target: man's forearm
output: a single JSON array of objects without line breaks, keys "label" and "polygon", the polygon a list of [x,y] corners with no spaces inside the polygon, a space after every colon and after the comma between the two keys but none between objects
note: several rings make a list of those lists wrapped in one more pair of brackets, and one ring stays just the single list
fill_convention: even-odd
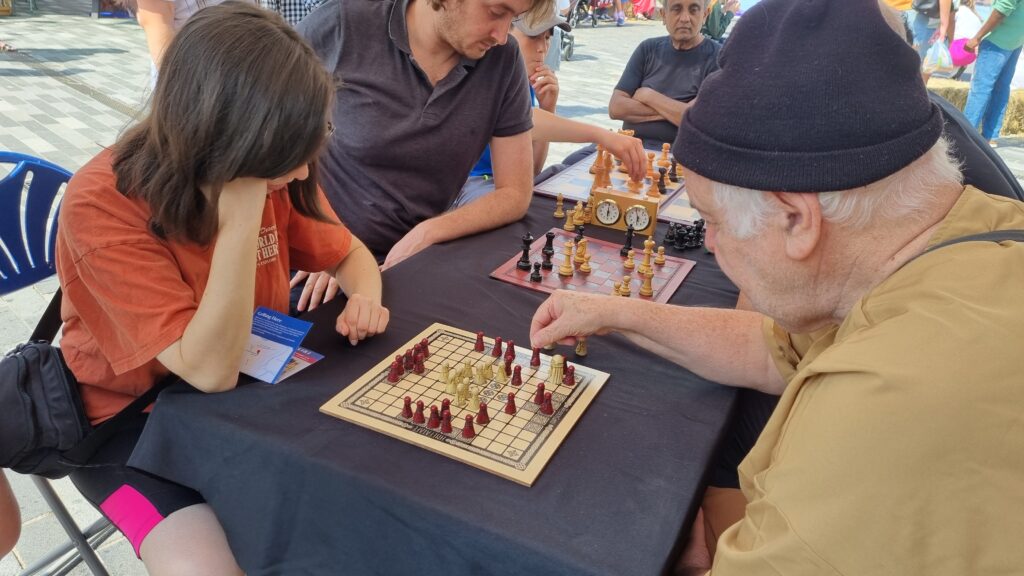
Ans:
[{"label": "man's forearm", "polygon": [[621,91],[616,91],[609,105],[609,114],[610,118],[627,122],[638,123],[663,120],[662,116],[655,109],[640,102]]},{"label": "man's forearm", "polygon": [[534,109],[533,117],[534,125],[532,136],[535,148],[538,142],[560,142],[583,143],[596,142],[604,130],[596,126],[564,118],[539,109]]},{"label": "man's forearm", "polygon": [[525,191],[509,186],[496,188],[492,193],[487,194],[472,202],[457,209],[427,220],[419,225],[427,227],[427,237],[431,244],[444,242],[499,227],[522,218],[525,214],[529,205],[532,192],[528,186]]},{"label": "man's forearm", "polygon": [[635,343],[680,365],[705,378],[722,384],[755,389],[772,394],[782,394],[785,384],[769,353],[762,332],[763,315],[745,310],[672,306],[640,301],[628,306],[619,306],[614,328]]},{"label": "man's forearm", "polygon": [[666,120],[670,122],[675,126],[679,126],[684,112],[689,107],[689,103],[681,102],[656,92],[650,92],[645,95],[643,103],[653,109],[660,115],[660,119]]},{"label": "man's forearm", "polygon": [[993,9],[989,17],[974,37],[979,42],[993,30],[1001,24],[1005,17],[1002,13],[997,10]]}]

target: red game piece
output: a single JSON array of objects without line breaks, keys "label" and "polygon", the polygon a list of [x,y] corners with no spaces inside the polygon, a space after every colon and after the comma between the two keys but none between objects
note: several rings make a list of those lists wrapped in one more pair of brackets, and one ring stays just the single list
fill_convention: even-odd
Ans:
[{"label": "red game piece", "polygon": [[530,362],[530,367],[537,367],[541,365],[540,354],[540,347],[532,347],[532,356]]},{"label": "red game piece", "polygon": [[545,384],[542,382],[538,382],[536,393],[533,399],[534,403],[539,405],[543,403],[544,396],[545,390]]},{"label": "red game piece", "polygon": [[574,376],[575,368],[573,365],[567,365],[564,372],[562,384],[568,386],[573,386],[575,383],[575,374]]},{"label": "red game piece", "polygon": [[473,349],[477,352],[482,352],[485,350],[484,339],[484,334],[482,331],[478,331],[476,335],[476,341]]},{"label": "red game piece", "polygon": [[440,431],[445,434],[450,434],[452,431],[451,419],[451,415],[450,411],[445,410],[442,414]]},{"label": "red game piece", "polygon": [[506,346],[506,350],[504,356],[506,363],[509,363],[515,359],[515,346],[513,340],[509,340]]},{"label": "red game piece", "polygon": [[438,410],[436,405],[432,405],[430,411],[430,417],[427,423],[427,427],[432,429],[440,427],[440,418]]},{"label": "red game piece", "polygon": [[442,400],[441,410],[440,408],[441,413],[445,412],[446,411],[450,411],[450,399],[446,398]]},{"label": "red game piece", "polygon": [[400,378],[404,374],[405,370],[404,369],[404,360],[402,355],[396,355],[395,360],[398,369],[397,374]]},{"label": "red game piece", "polygon": [[387,381],[393,384],[399,382],[401,379],[400,373],[401,367],[401,363],[398,361],[396,361],[391,364],[388,374]]},{"label": "red game piece", "polygon": [[425,424],[424,409],[424,404],[422,400],[418,400],[416,404],[416,410],[413,416],[413,422],[417,424]]},{"label": "red game piece", "polygon": [[549,392],[544,393],[543,402],[541,403],[540,412],[546,415],[552,415],[554,410],[552,404],[552,394]]},{"label": "red game piece", "polygon": [[512,363],[512,359],[506,358],[504,368],[506,376],[507,375],[513,372]]},{"label": "red game piece", "polygon": [[516,365],[513,370],[511,385],[514,386],[522,386],[521,367],[522,366]]},{"label": "red game piece", "polygon": [[506,406],[504,410],[506,414],[515,414],[517,411],[515,401],[515,393],[509,393],[507,402]]},{"label": "red game piece", "polygon": [[492,349],[491,356],[497,358],[502,356],[502,337],[495,337],[494,342],[494,348]]},{"label": "red game piece", "polygon": [[429,358],[430,354],[429,347],[429,340],[425,338],[421,340],[420,344],[424,358]]},{"label": "red game piece", "polygon": [[405,370],[412,370],[414,365],[414,355],[413,350],[409,349],[405,352],[404,359],[404,366]]},{"label": "red game piece", "polygon": [[404,418],[412,418],[413,414],[411,406],[411,397],[407,395],[404,399],[403,409],[401,415]]},{"label": "red game piece", "polygon": [[476,423],[481,425],[485,425],[490,422],[487,406],[485,402],[481,402],[476,418]]},{"label": "red game piece", "polygon": [[413,372],[417,374],[421,374],[425,373],[424,358],[423,353],[415,354],[415,358],[413,368]]},{"label": "red game piece", "polygon": [[465,420],[465,424],[462,430],[461,437],[468,439],[474,438],[476,434],[473,422],[473,417],[471,414],[467,414]]}]

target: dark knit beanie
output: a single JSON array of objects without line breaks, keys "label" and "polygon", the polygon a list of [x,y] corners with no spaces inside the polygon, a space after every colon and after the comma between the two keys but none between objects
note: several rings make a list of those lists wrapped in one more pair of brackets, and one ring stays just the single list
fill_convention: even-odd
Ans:
[{"label": "dark knit beanie", "polygon": [[941,112],[929,100],[919,73],[920,60],[916,52],[886,24],[876,0],[763,0],[743,14],[719,55],[720,70],[709,76],[701,86],[695,104],[684,114],[672,152],[681,165],[711,180],[740,187],[771,191],[819,192],[851,189],[873,183],[904,168],[929,150],[941,135],[943,123]]}]

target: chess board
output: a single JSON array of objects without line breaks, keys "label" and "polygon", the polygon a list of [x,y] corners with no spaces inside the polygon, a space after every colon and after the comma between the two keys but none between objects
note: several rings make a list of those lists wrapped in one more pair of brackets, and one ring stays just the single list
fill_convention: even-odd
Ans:
[{"label": "chess board", "polygon": [[[484,352],[475,352],[476,334],[439,323],[434,323],[323,405],[320,411],[451,458],[526,486],[532,485],[608,378],[608,374],[573,363],[575,374],[575,385],[545,383],[546,391],[552,394],[553,415],[544,415],[533,401],[538,382],[548,379],[552,357],[541,353],[541,365],[535,368],[530,366],[532,351],[516,346],[513,364],[521,366],[522,385],[513,387],[509,381],[499,381],[496,370],[505,360],[490,356],[495,340],[486,336]],[[468,362],[472,366],[491,364],[495,369],[495,376],[479,389],[480,402],[487,404],[490,423],[475,425],[476,436],[471,439],[462,438],[466,414],[476,415],[479,407],[455,405],[456,396],[445,393],[442,366],[449,363],[453,371]],[[446,434],[401,416],[406,395],[414,404],[421,399],[429,412],[430,405],[440,407],[444,398],[451,400],[452,432]],[[424,362],[425,373],[418,375],[408,371],[394,385],[386,379],[394,356],[412,348],[424,338],[429,342],[429,355]],[[514,392],[517,411],[513,416],[504,412],[509,392]]]},{"label": "chess board", "polygon": [[[641,240],[634,244],[634,267],[631,271],[623,266],[624,258],[620,256],[621,245],[587,237],[587,253],[591,255],[591,271],[588,275],[576,270],[572,277],[564,277],[558,274],[558,269],[564,260],[562,253],[564,242],[575,239],[575,234],[558,228],[553,228],[555,253],[552,259],[553,269],[541,270],[542,282],[533,282],[529,280],[532,271],[519,270],[516,265],[523,253],[519,252],[491,273],[491,277],[520,286],[547,293],[560,289],[581,291],[590,293],[611,294],[616,282],[621,282],[625,274],[630,276],[631,298],[638,298],[667,303],[694,266],[696,262],[665,254],[665,265],[652,265],[656,274],[652,280],[653,296],[645,297],[638,294],[643,280],[636,274],[643,257],[643,244]],[[542,250],[546,241],[546,236],[542,235],[531,244],[530,254],[531,262],[539,262],[543,260]]]},{"label": "chess board", "polygon": [[691,224],[701,218],[696,209],[692,208],[689,202],[688,194],[683,186],[679,192],[666,201],[661,203],[659,207],[658,220],[660,221]]},{"label": "chess board", "polygon": [[[589,198],[594,179],[594,175],[589,172],[596,158],[596,151],[584,159],[570,166],[535,186],[535,192],[552,197],[562,194],[564,201],[568,204],[574,204],[578,201],[586,202]],[[629,174],[620,171],[617,165],[610,175],[613,189],[628,191]],[[679,182],[672,182],[666,177],[666,192],[661,199],[661,205],[665,205],[683,186],[682,178]],[[660,157],[660,152],[648,150],[646,152],[656,152],[655,164]],[[644,189],[649,186],[650,181],[645,179]],[[655,171],[657,177],[657,165]]]}]

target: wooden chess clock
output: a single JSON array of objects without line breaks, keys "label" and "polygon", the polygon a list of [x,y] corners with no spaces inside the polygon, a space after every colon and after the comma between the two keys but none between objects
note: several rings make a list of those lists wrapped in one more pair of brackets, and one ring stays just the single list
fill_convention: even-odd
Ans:
[{"label": "wooden chess clock", "polygon": [[651,198],[641,192],[637,194],[609,188],[597,188],[592,191],[591,211],[592,209],[591,223],[613,229],[625,231],[631,225],[636,233],[649,236],[653,235],[657,222],[658,210],[660,199]]}]

